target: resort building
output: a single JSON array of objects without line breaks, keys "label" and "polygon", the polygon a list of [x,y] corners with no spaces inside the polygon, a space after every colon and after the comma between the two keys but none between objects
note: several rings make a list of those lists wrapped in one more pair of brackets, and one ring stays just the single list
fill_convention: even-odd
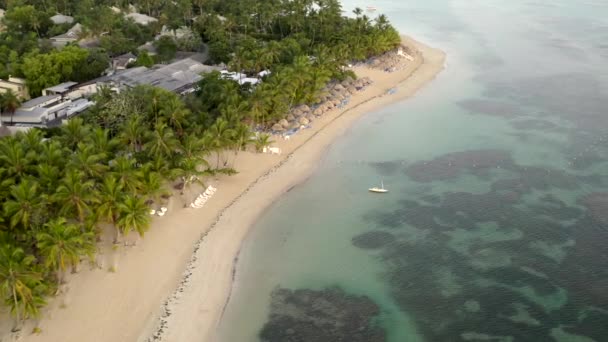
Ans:
[{"label": "resort building", "polygon": [[134,62],[138,59],[137,58],[134,54],[130,53],[127,53],[113,58],[111,62],[111,70],[109,71],[113,72],[121,70],[125,70],[129,64]]},{"label": "resort building", "polygon": [[10,90],[14,94],[21,99],[26,100],[30,99],[28,90],[25,79],[23,79],[9,76],[8,80],[0,80],[0,94],[6,93]]},{"label": "resort building", "polygon": [[94,103],[85,99],[81,99],[74,101],[68,100],[62,101],[61,95],[48,95],[35,98],[22,104],[20,108],[13,114],[6,113],[1,115],[1,121],[6,124],[22,126],[45,127],[59,125],[63,119],[67,119],[72,116],[83,111],[93,105]]},{"label": "resort building", "polygon": [[42,91],[42,95],[45,96],[53,95],[57,95],[61,96],[62,99],[66,97],[67,97],[68,93],[70,93],[77,84],[77,82],[65,82],[55,86],[47,88]]},{"label": "resort building", "polygon": [[232,80],[242,85],[246,83],[250,83],[251,85],[255,85],[261,81],[257,78],[252,78],[242,73],[232,72],[230,72],[226,70],[222,70],[221,73],[223,78]]},{"label": "resort building", "polygon": [[195,55],[167,65],[159,65],[149,68],[142,66],[128,69],[110,76],[98,82],[98,86],[103,85],[108,86],[113,90],[117,92],[125,88],[131,88],[140,85],[149,85],[158,87],[173,92],[180,94],[186,94],[194,91],[197,83],[202,79],[201,74],[210,72],[214,70],[219,70],[219,67],[205,65],[198,61],[201,56]]},{"label": "resort building", "polygon": [[56,36],[50,38],[54,47],[63,47],[69,43],[77,41],[82,31],[82,26],[77,23],[69,30],[66,33]]}]

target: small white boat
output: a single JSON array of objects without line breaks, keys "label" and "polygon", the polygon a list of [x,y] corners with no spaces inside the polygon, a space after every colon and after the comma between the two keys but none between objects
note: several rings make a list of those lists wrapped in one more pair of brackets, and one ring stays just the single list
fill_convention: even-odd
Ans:
[{"label": "small white boat", "polygon": [[384,188],[383,182],[381,182],[381,186],[380,188],[376,187],[371,188],[367,189],[371,192],[378,193],[387,193],[388,191],[388,190]]}]

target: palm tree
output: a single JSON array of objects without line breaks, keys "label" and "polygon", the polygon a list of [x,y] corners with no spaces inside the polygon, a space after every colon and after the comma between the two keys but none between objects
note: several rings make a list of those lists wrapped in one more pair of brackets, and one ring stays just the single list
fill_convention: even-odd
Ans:
[{"label": "palm tree", "polygon": [[178,137],[182,136],[184,132],[183,126],[187,121],[190,115],[190,111],[185,108],[182,100],[175,96],[176,97],[171,97],[168,103],[164,104],[163,108],[160,110],[160,114],[167,120],[168,124],[176,133]]},{"label": "palm tree", "polygon": [[147,201],[151,201],[154,203],[158,204],[161,197],[165,195],[169,195],[169,193],[164,186],[164,181],[160,174],[154,171],[152,165],[149,164],[144,166],[139,174],[139,192],[143,197]]},{"label": "palm tree", "polygon": [[[211,174],[211,171],[209,170],[207,162],[203,159],[192,157],[184,157],[180,159],[176,168],[172,169],[172,177],[181,179],[183,186],[180,192],[182,196],[191,184],[198,183],[204,186],[201,176]],[[204,171],[200,171],[199,168],[201,164],[201,160],[205,165],[207,167]]]},{"label": "palm tree", "polygon": [[111,168],[112,174],[116,176],[119,184],[126,191],[132,193],[136,193],[139,185],[138,173],[135,164],[135,158],[130,158],[123,156],[121,156],[111,161]]},{"label": "palm tree", "polygon": [[123,202],[119,204],[119,211],[118,226],[123,236],[127,236],[132,231],[137,231],[141,237],[149,229],[151,218],[149,214],[149,208],[145,203],[143,199],[127,194]]},{"label": "palm tree", "polygon": [[44,265],[48,268],[56,272],[57,284],[63,283],[63,276],[69,263],[73,269],[79,264],[81,255],[85,255],[92,257],[95,251],[94,236],[91,232],[82,233],[76,225],[67,223],[66,218],[60,217],[48,222],[45,226],[45,231],[37,234],[37,245],[44,260]]},{"label": "palm tree", "polygon": [[44,303],[37,288],[42,280],[42,275],[34,269],[35,259],[33,255],[26,255],[23,249],[7,244],[5,244],[0,247],[0,294],[2,298],[10,307],[16,319],[15,325],[13,331],[17,329],[19,323],[29,317],[34,317],[38,315],[38,308]]},{"label": "palm tree", "polygon": [[237,156],[239,151],[246,149],[247,145],[248,145],[254,141],[251,137],[251,132],[248,126],[242,123],[238,123],[234,130],[233,141],[234,153],[235,157],[233,163],[236,163]]},{"label": "palm tree", "polygon": [[170,159],[172,155],[176,150],[179,142],[176,138],[172,129],[168,127],[165,123],[158,123],[155,128],[154,131],[150,132],[148,138],[149,141],[146,143],[145,147],[149,155],[152,157],[160,156],[165,158]]},{"label": "palm tree", "polygon": [[60,143],[56,140],[49,140],[42,144],[40,153],[37,156],[39,163],[47,163],[51,165],[64,168],[63,167],[65,164],[66,155],[66,151],[62,148]]},{"label": "palm tree", "polygon": [[120,232],[117,226],[117,221],[119,216],[120,206],[124,198],[124,194],[122,185],[115,176],[111,175],[104,178],[103,182],[99,191],[100,202],[97,208],[98,215],[107,222],[113,226],[115,230],[114,243],[118,243],[118,237]]},{"label": "palm tree", "polygon": [[92,146],[95,153],[102,153],[107,156],[109,154],[113,153],[116,148],[118,144],[118,141],[109,137],[109,131],[100,127],[96,127],[93,131],[90,137],[91,146]]},{"label": "palm tree", "polygon": [[0,198],[4,198],[4,199],[8,198],[8,197],[10,193],[10,188],[14,183],[14,179],[7,176],[6,173],[6,169],[1,166],[0,167]]},{"label": "palm tree", "polygon": [[21,103],[18,97],[9,89],[3,94],[1,100],[1,104],[0,106],[4,112],[11,114],[11,125],[13,122],[13,116],[17,109],[20,107]]},{"label": "palm tree", "polygon": [[165,178],[170,176],[171,172],[172,163],[161,157],[153,157],[147,164],[150,168],[152,170],[156,172]]},{"label": "palm tree", "polygon": [[17,140],[19,140],[23,146],[26,151],[31,151],[37,154],[41,150],[43,143],[43,134],[41,130],[37,128],[32,128],[25,132],[18,132],[16,136]]},{"label": "palm tree", "polygon": [[27,153],[24,148],[23,144],[18,140],[12,137],[7,137],[0,140],[0,160],[6,168],[8,176],[17,180],[18,180],[24,177],[29,169],[34,153]]},{"label": "palm tree", "polygon": [[60,138],[63,142],[64,146],[71,150],[74,150],[80,142],[85,141],[89,138],[90,134],[90,127],[84,124],[83,118],[77,117],[69,120],[66,124],[61,127],[61,133]]},{"label": "palm tree", "polygon": [[124,144],[128,146],[131,152],[139,152],[143,143],[145,136],[146,130],[146,126],[143,122],[141,116],[137,115],[133,115],[124,124],[119,134],[119,140]]},{"label": "palm tree", "polygon": [[256,152],[262,152],[262,150],[270,145],[274,142],[269,134],[259,134],[254,141]]},{"label": "palm tree", "polygon": [[105,152],[97,153],[92,145],[83,143],[79,143],[77,148],[72,157],[69,164],[69,168],[81,171],[84,175],[90,179],[94,178],[101,179],[109,167],[103,163],[105,160]]},{"label": "palm tree", "polygon": [[228,122],[222,118],[220,118],[207,130],[206,134],[211,138],[211,147],[216,153],[216,168],[220,169],[220,157],[222,150],[232,145],[232,139],[234,132],[229,126]]},{"label": "palm tree", "polygon": [[57,187],[60,179],[60,170],[58,167],[46,162],[37,165],[35,169],[36,173],[34,174],[36,175],[42,191],[46,193],[53,193]]},{"label": "palm tree", "polygon": [[60,183],[56,191],[51,197],[60,207],[59,213],[66,216],[75,215],[82,226],[85,221],[85,215],[91,211],[90,204],[98,202],[98,196],[94,190],[94,182],[86,179],[85,175],[81,172],[73,169],[70,169]]},{"label": "palm tree", "polygon": [[29,229],[31,222],[37,222],[41,213],[42,201],[41,195],[38,191],[38,182],[26,179],[17,184],[10,187],[10,199],[4,202],[4,211],[5,217],[10,217],[10,226],[13,228],[20,224],[23,228]]}]

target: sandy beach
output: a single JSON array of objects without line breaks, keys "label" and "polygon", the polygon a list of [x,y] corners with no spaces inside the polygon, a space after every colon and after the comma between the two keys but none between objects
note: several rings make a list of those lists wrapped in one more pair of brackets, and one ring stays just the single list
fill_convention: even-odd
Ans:
[{"label": "sandy beach", "polygon": [[[404,44],[417,50],[414,60],[403,69],[390,73],[364,66],[352,67],[359,77],[370,77],[374,83],[365,90],[354,95],[346,107],[329,112],[313,122],[311,128],[299,132],[288,140],[273,138],[282,151],[281,155],[259,154],[241,151],[236,158],[234,167],[239,173],[233,176],[221,176],[207,181],[219,190],[201,209],[183,208],[184,202],[190,202],[196,193],[186,196],[175,195],[170,202],[167,216],[155,218],[150,230],[136,246],[111,249],[111,238],[105,239],[98,258],[99,267],[82,266],[80,272],[70,276],[64,293],[50,300],[39,323],[41,334],[30,334],[35,322],[28,322],[18,337],[8,334],[8,323],[0,323],[0,341],[55,341],[60,342],[143,341],[215,341],[214,334],[230,295],[235,261],[242,243],[252,225],[263,211],[289,189],[306,179],[314,170],[320,157],[335,138],[345,133],[352,124],[364,114],[386,105],[409,97],[434,78],[445,66],[445,53],[404,36]],[[388,90],[395,88],[395,93],[387,94]]]}]

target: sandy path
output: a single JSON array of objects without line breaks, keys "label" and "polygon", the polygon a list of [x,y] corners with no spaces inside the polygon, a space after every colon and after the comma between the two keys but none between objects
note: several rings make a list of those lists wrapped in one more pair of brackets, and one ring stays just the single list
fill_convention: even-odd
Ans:
[{"label": "sandy path", "polygon": [[[405,44],[415,46],[421,53],[404,69],[391,74],[359,66],[353,70],[361,77],[368,76],[375,82],[365,90],[351,97],[350,104],[342,110],[335,110],[314,121],[311,129],[300,132],[287,141],[280,140],[275,144],[283,150],[282,156],[243,152],[238,155],[235,167],[240,173],[230,177],[220,177],[209,181],[220,190],[200,209],[182,209],[182,198],[174,198],[169,207],[169,214],[155,219],[148,234],[137,246],[113,251],[106,245],[100,258],[103,269],[85,269],[70,278],[68,293],[52,300],[39,323],[42,333],[38,335],[29,334],[33,326],[32,321],[25,326],[20,341],[94,342],[116,341],[147,341],[152,335],[158,335],[162,341],[211,341],[230,294],[235,258],[250,227],[261,213],[284,192],[310,175],[325,150],[336,137],[342,135],[362,114],[410,96],[436,76],[444,67],[445,55],[440,51],[404,37]],[[385,95],[389,88],[399,88],[394,95]],[[0,330],[6,333],[8,324],[4,318]],[[6,335],[0,341],[11,341],[15,338]],[[115,272],[107,271],[111,265],[117,266]]]}]

